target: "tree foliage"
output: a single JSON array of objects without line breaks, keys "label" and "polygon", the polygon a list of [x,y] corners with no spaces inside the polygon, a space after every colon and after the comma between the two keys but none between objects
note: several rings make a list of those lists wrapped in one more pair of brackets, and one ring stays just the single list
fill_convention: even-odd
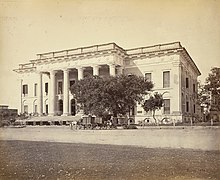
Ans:
[{"label": "tree foliage", "polygon": [[211,108],[213,110],[220,111],[220,69],[219,67],[215,67],[211,69],[211,71],[206,79],[206,82],[204,86],[204,90],[209,92],[210,96]]},{"label": "tree foliage", "polygon": [[116,116],[120,114],[124,115],[131,110],[129,109],[134,106],[137,102],[141,103],[144,99],[144,96],[149,93],[147,91],[151,90],[153,86],[152,82],[145,81],[143,77],[139,77],[135,75],[129,76],[123,75],[112,77],[103,78],[96,76],[88,76],[81,80],[80,80],[71,87],[71,91],[74,95],[78,103],[80,103],[84,109],[85,114],[91,113],[101,117],[105,111],[112,113]]},{"label": "tree foliage", "polygon": [[155,111],[161,109],[161,107],[163,107],[164,102],[163,98],[163,94],[157,93],[159,92],[155,92],[152,96],[151,94],[147,100],[145,100],[145,101],[143,105],[142,104],[143,109],[147,112],[151,111],[153,113],[153,117],[155,121],[156,124],[158,124],[158,123],[155,117]]}]

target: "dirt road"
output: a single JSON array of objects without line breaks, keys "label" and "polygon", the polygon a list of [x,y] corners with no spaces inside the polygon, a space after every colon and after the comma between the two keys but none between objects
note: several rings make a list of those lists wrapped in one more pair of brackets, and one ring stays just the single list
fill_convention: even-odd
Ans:
[{"label": "dirt road", "polygon": [[220,128],[203,128],[195,127],[193,128],[189,127],[184,129],[182,128],[176,128],[162,129],[158,128],[130,130],[72,130],[68,127],[63,126],[59,127],[39,127],[13,128],[6,128],[0,129],[0,140],[18,140],[37,141],[60,142],[82,143],[97,144],[127,145],[144,147],[151,148],[181,148],[201,150],[220,150],[220,141],[218,141],[220,134]]}]

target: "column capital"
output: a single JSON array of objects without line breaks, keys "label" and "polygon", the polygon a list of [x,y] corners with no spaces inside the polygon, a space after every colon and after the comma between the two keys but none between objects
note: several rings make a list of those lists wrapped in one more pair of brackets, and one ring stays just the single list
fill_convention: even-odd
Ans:
[{"label": "column capital", "polygon": [[116,64],[111,64],[113,63],[107,65],[111,66],[109,67],[116,67]]},{"label": "column capital", "polygon": [[57,70],[52,70],[48,72],[51,74],[56,74],[57,72]]},{"label": "column capital", "polygon": [[117,66],[114,64],[108,64],[109,66],[109,72],[110,76],[115,76],[116,74],[115,67]]},{"label": "column capital", "polygon": [[91,67],[96,68],[100,68],[102,66],[100,65],[91,65]]},{"label": "column capital", "polygon": [[68,68],[66,68],[61,70],[64,72],[69,72],[71,70]]}]

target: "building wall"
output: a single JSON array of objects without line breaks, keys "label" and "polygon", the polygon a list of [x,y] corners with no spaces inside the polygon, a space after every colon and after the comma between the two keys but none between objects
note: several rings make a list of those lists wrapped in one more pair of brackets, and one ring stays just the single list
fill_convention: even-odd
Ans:
[{"label": "building wall", "polygon": [[[22,110],[21,108],[21,113],[24,113],[25,111],[25,107],[23,106],[27,106],[28,108],[28,114],[33,114],[35,113],[37,109],[35,106],[37,106],[38,102],[37,103],[38,99],[37,93],[38,95],[38,90],[36,90],[36,95],[35,92],[35,85],[36,83],[38,87],[38,74],[34,72],[28,72],[30,73],[26,73],[22,74],[21,79],[21,100],[22,106],[21,104]],[[49,81],[49,75],[47,74],[43,74],[42,81],[43,102],[43,112],[46,112],[46,104],[48,104],[48,94],[46,94],[45,89],[45,83],[48,83]],[[28,85],[28,94],[23,95],[23,85]]]},{"label": "building wall", "polygon": [[[101,76],[109,76],[111,69],[111,64],[115,65],[116,74],[120,74],[122,72],[119,68],[123,68],[123,73],[127,75],[132,74],[140,76],[145,76],[146,73],[151,73],[151,80],[154,85],[153,92],[157,92],[163,94],[163,98],[170,101],[170,112],[166,114],[164,108],[155,112],[157,119],[169,118],[172,121],[190,121],[200,112],[196,104],[197,82],[198,70],[191,60],[189,60],[189,55],[184,55],[184,53],[172,49],[171,51],[157,53],[153,53],[147,56],[143,54],[143,48],[140,54],[124,55],[122,51],[118,52],[114,51],[104,53],[100,52],[96,55],[92,54],[88,55],[81,55],[71,61],[63,59],[55,61],[48,63],[44,61],[36,65],[36,71],[28,72],[22,71],[22,68],[18,70],[21,71],[22,86],[26,84],[28,85],[28,94],[24,96],[22,93],[21,101],[22,111],[23,113],[28,105],[28,113],[35,113],[38,105],[38,96],[34,94],[34,84],[38,83],[39,71],[43,72],[42,82],[43,102],[43,114],[47,113],[46,107],[50,106],[48,100],[49,98],[45,91],[45,83],[48,83],[48,89],[50,89],[50,72],[56,69],[55,82],[55,100],[54,115],[61,115],[59,101],[64,99],[63,94],[59,92],[58,85],[60,81],[64,87],[64,69],[71,68],[69,75],[69,81],[76,81],[78,78],[79,67],[84,67],[84,76],[87,74],[93,74],[94,66],[100,66],[98,73]],[[150,112],[146,113],[141,106],[137,104],[135,111],[135,119],[136,123],[145,119],[150,117],[150,121],[154,121]],[[169,87],[163,87],[163,72],[169,72]],[[69,91],[69,113],[71,109],[71,101],[73,97]],[[188,81],[188,87],[186,87],[186,81]],[[153,47],[155,49],[161,46]],[[61,91],[65,91],[63,87]],[[175,45],[179,45],[174,43]]]},{"label": "building wall", "polygon": [[[145,76],[145,73],[151,73],[151,79],[154,85],[153,92],[157,92],[163,94],[163,98],[165,99],[169,99],[170,101],[170,114],[164,114],[164,110],[163,107],[160,111],[156,111],[156,116],[159,120],[165,117],[170,117],[172,114],[172,118],[176,118],[176,121],[180,121],[182,120],[181,111],[181,99],[180,92],[181,80],[180,75],[181,77],[180,64],[180,56],[175,54],[171,54],[173,55],[157,56],[149,58],[145,58],[130,60],[126,60],[131,62],[126,62],[125,70],[125,74],[134,74],[142,76]],[[150,121],[154,121],[150,112],[148,113],[144,112],[143,107],[142,109],[141,105],[137,105],[137,107],[136,111],[137,115],[135,118],[136,122],[140,121],[145,119],[146,117],[151,118]],[[163,72],[164,72],[166,71],[170,72],[170,86],[168,87],[163,87]]]}]

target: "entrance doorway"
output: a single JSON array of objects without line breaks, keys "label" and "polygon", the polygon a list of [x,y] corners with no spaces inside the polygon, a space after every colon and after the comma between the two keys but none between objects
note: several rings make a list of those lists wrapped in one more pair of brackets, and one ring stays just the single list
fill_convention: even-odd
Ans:
[{"label": "entrance doorway", "polygon": [[48,104],[46,104],[46,114],[48,114]]},{"label": "entrance doorway", "polygon": [[76,103],[75,99],[72,99],[71,102],[71,115],[74,116],[75,116],[76,112]]},{"label": "entrance doorway", "polygon": [[59,113],[60,115],[63,114],[63,100],[61,98],[59,101]]}]

